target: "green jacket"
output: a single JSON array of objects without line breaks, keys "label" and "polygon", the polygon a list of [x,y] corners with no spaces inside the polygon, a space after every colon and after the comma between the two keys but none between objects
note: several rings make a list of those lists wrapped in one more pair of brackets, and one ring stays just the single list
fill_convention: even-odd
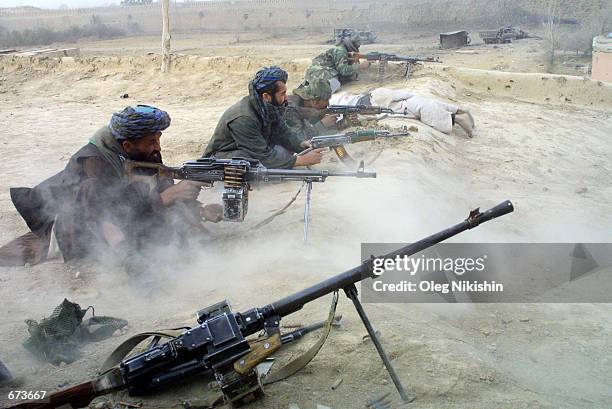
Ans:
[{"label": "green jacket", "polygon": [[296,160],[295,156],[283,155],[274,149],[274,145],[279,145],[291,152],[299,152],[304,149],[300,146],[302,140],[287,127],[284,117],[274,121],[265,121],[259,109],[259,104],[252,91],[250,96],[246,96],[225,111],[219,121],[211,139],[206,147],[203,157],[211,157],[218,153],[222,156],[227,157],[227,152],[235,152],[235,156],[246,156],[250,158],[259,160],[263,165],[269,168],[293,168]]},{"label": "green jacket", "polygon": [[305,75],[305,79],[309,81],[316,78],[330,79],[335,77],[348,79],[358,72],[358,64],[349,64],[348,53],[344,47],[340,45],[330,49],[314,58],[312,61],[312,65],[308,68]]},{"label": "green jacket", "polygon": [[308,140],[315,136],[324,135],[335,133],[338,129],[329,129],[320,122],[321,115],[317,115],[317,111],[320,112],[319,110],[304,108],[302,98],[296,95],[292,95],[288,97],[288,103],[287,112],[285,116],[286,122],[291,131],[299,136],[301,140]]}]

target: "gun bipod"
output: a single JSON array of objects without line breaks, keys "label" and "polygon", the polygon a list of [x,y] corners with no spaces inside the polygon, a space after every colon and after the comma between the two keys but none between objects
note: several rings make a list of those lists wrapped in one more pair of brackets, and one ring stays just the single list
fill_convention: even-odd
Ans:
[{"label": "gun bipod", "polygon": [[344,289],[345,294],[353,303],[357,312],[376,348],[378,353],[386,368],[403,402],[409,403],[415,400],[416,395],[414,394],[407,395],[400,380],[385,351],[380,340],[369,319],[358,297],[358,293],[354,283]]}]

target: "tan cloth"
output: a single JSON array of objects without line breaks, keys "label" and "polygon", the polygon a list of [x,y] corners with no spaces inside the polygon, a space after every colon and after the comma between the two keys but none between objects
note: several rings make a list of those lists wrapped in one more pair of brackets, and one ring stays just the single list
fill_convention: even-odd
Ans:
[{"label": "tan cloth", "polygon": [[[391,109],[398,113],[405,113],[410,118],[419,120],[427,125],[432,127],[443,133],[450,134],[453,126],[452,115],[456,113],[460,107],[433,99],[419,96],[407,90],[382,88],[377,88],[370,93],[370,100],[372,105]],[[354,105],[361,95],[341,94],[337,94],[332,96],[329,104],[341,104]]]}]

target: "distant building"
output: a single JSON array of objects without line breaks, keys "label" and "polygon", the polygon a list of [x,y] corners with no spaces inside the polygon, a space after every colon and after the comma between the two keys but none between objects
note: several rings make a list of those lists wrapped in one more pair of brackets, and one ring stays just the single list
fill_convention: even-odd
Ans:
[{"label": "distant building", "polygon": [[440,33],[440,47],[443,49],[459,48],[467,45],[470,43],[470,39],[469,35],[467,31],[453,31],[455,32]]},{"label": "distant building", "polygon": [[141,5],[147,5],[152,4],[153,0],[122,0],[120,4],[124,6]]},{"label": "distant building", "polygon": [[591,79],[612,83],[612,35],[608,33],[608,36],[598,36],[593,39],[593,47],[592,70]]}]

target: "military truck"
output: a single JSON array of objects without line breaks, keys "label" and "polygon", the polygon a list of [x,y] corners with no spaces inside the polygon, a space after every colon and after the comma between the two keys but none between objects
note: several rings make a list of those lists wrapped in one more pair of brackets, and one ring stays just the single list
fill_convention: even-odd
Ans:
[{"label": "military truck", "polygon": [[339,38],[353,36],[351,35],[357,34],[361,40],[362,44],[371,44],[375,42],[377,38],[373,31],[367,30],[363,30],[348,28],[339,28],[334,30],[332,39],[329,40],[325,43],[335,43]]},{"label": "military truck", "polygon": [[508,26],[495,30],[488,30],[480,31],[479,35],[485,44],[495,44],[512,43],[512,41],[521,39],[530,38],[536,38],[541,39],[541,37],[529,35],[528,33],[515,27]]}]

